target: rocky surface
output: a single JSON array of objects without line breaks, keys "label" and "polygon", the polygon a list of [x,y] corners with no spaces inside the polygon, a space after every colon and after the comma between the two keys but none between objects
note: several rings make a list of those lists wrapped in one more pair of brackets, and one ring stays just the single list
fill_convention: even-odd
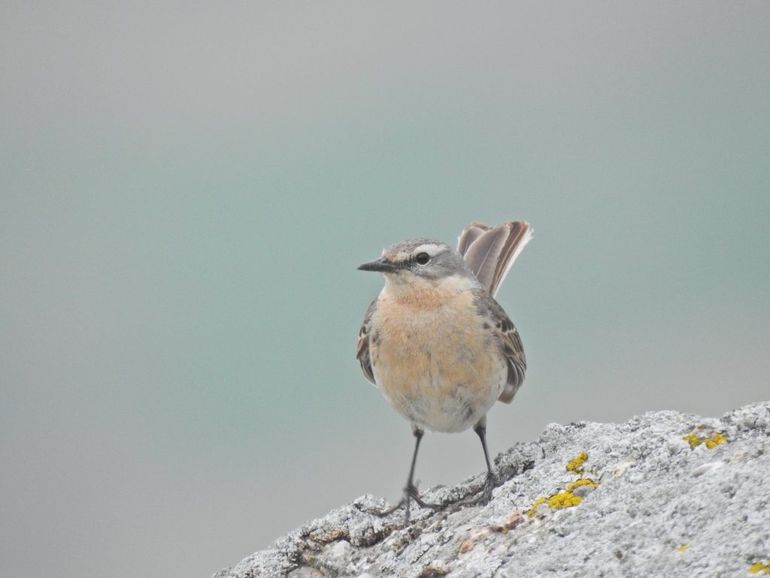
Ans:
[{"label": "rocky surface", "polygon": [[386,508],[385,500],[364,496],[296,530],[275,542],[270,549],[252,554],[232,568],[215,574],[217,578],[357,576],[452,577],[523,576],[748,576],[770,574],[770,401],[747,406],[715,419],[665,411],[648,413],[621,424],[585,423],[549,425],[537,441],[517,444],[495,460],[501,484],[487,506],[465,504],[484,481],[482,473],[452,488],[435,488],[425,493],[426,501],[450,504],[439,512],[414,508],[411,525],[404,527],[403,510],[383,518],[370,513]]}]

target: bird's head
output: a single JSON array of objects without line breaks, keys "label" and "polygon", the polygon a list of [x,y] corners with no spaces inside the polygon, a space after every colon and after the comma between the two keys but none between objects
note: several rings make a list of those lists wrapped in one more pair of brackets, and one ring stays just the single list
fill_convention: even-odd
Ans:
[{"label": "bird's head", "polygon": [[475,282],[475,278],[459,253],[447,244],[429,239],[417,239],[399,242],[385,249],[379,259],[360,265],[358,270],[380,272],[384,274],[387,284],[402,290],[429,288],[434,288],[455,282],[466,285],[470,282]]}]

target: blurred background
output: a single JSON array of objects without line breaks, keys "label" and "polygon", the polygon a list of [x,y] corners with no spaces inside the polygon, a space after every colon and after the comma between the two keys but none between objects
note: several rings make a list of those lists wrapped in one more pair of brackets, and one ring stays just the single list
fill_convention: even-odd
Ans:
[{"label": "blurred background", "polygon": [[[353,346],[366,306],[381,288],[381,277],[355,270],[393,241],[422,235],[452,242],[470,220],[529,219],[536,233],[497,296],[521,331],[529,360],[528,380],[512,405],[493,408],[488,437],[494,453],[535,437],[550,422],[623,420],[643,411],[668,408],[715,416],[746,403],[770,398],[770,96],[770,5],[764,2],[400,3],[325,3],[4,2],[0,12],[0,575],[78,576],[209,576],[306,521],[367,492],[397,500],[413,446],[409,426],[361,376]],[[476,435],[428,435],[417,467],[422,486],[456,483],[484,468]]]}]

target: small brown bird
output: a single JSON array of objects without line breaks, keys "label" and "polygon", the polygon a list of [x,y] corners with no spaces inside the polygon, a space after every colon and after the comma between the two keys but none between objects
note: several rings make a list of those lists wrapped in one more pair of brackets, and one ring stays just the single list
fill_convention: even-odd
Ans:
[{"label": "small brown bird", "polygon": [[357,341],[357,357],[366,378],[378,387],[393,407],[410,422],[416,440],[407,482],[402,499],[390,512],[404,504],[408,523],[411,499],[423,507],[434,507],[421,499],[413,480],[419,446],[425,429],[442,432],[460,432],[472,427],[481,441],[487,468],[487,475],[482,498],[488,502],[496,481],[486,442],[486,414],[497,399],[509,404],[525,378],[526,360],[518,332],[502,308],[493,297],[513,263],[532,236],[531,226],[523,221],[512,221],[492,227],[475,221],[461,232],[456,250],[439,241],[424,239],[403,241],[385,249],[379,259],[359,266],[360,270],[382,272],[386,281],[383,289],[367,310]]}]

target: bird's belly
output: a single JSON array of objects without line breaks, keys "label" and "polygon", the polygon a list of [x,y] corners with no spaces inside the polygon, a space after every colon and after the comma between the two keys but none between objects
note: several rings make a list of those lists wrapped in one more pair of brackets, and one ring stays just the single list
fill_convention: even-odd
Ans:
[{"label": "bird's belly", "polygon": [[441,432],[458,432],[470,428],[483,417],[498,398],[506,381],[508,366],[495,343],[477,320],[445,319],[422,319],[418,317],[405,318],[402,323],[384,327],[377,344],[372,346],[374,377],[384,395],[396,410],[418,426]]}]

